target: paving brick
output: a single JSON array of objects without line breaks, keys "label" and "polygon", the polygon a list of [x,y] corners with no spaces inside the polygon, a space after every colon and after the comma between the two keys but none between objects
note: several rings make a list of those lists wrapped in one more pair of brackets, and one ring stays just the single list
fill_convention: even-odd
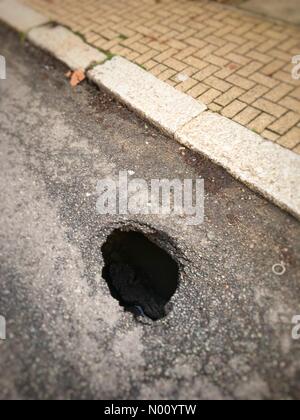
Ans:
[{"label": "paving brick", "polygon": [[244,34],[244,38],[255,42],[260,44],[264,43],[267,39],[266,37],[253,31],[249,31]]},{"label": "paving brick", "polygon": [[256,43],[252,41],[249,41],[247,42],[241,46],[240,46],[238,50],[239,54],[244,55],[242,54],[247,54],[249,51],[254,49],[255,47],[256,49]]},{"label": "paving brick", "polygon": [[235,27],[238,28],[240,27],[240,20],[236,18],[237,19],[235,19],[231,17],[226,17],[224,20],[225,23]]},{"label": "paving brick", "polygon": [[[126,40],[120,40],[120,43],[123,43],[121,44],[127,47],[131,46],[132,44],[138,41],[143,37],[142,34],[136,34],[132,36],[127,38]],[[102,33],[102,29],[101,32],[99,33]]]},{"label": "paving brick", "polygon": [[237,45],[234,43],[228,43],[222,47],[214,52],[214,55],[220,56],[224,56],[226,55],[237,48]]},{"label": "paving brick", "polygon": [[184,70],[187,66],[187,64],[186,64],[181,61],[177,60],[173,58],[170,58],[165,61],[164,60],[164,64],[173,69],[177,71],[181,71]]},{"label": "paving brick", "polygon": [[203,40],[199,40],[198,38],[189,37],[191,38],[186,38],[185,41],[187,44],[198,49],[200,49],[206,46],[207,45]]},{"label": "paving brick", "polygon": [[169,86],[174,87],[176,86],[176,81],[175,83],[172,79],[168,79],[164,82],[167,83]]},{"label": "paving brick", "polygon": [[242,125],[246,126],[248,124],[258,116],[258,115],[262,112],[250,106],[247,106],[246,108],[234,117],[234,120]]},{"label": "paving brick", "polygon": [[174,58],[178,60],[182,60],[188,57],[194,56],[193,55],[197,50],[196,48],[192,47],[188,47],[173,55]]},{"label": "paving brick", "polygon": [[243,89],[236,87],[232,87],[232,88],[222,95],[218,97],[215,101],[216,103],[225,107],[226,106],[237,98],[241,96],[245,91]]},{"label": "paving brick", "polygon": [[169,49],[168,45],[161,43],[157,41],[152,41],[148,43],[149,48],[150,48],[162,53],[163,52]]},{"label": "paving brick", "polygon": [[300,155],[300,145],[297,146],[297,147],[293,149],[293,153],[294,151],[295,153]]},{"label": "paving brick", "polygon": [[175,70],[167,68],[166,70],[161,73],[157,76],[159,80],[165,81],[172,78],[172,76],[174,76],[177,72]]},{"label": "paving brick", "polygon": [[263,113],[256,118],[248,124],[248,127],[252,130],[260,134],[261,133],[273,122],[274,122],[275,118],[267,114]]},{"label": "paving brick", "polygon": [[222,106],[218,105],[217,104],[213,102],[214,103],[210,103],[208,106],[208,109],[213,112],[220,112],[222,110]]},{"label": "paving brick", "polygon": [[284,134],[300,121],[300,114],[290,111],[274,123],[275,124],[270,125],[270,129],[282,135]]},{"label": "paving brick", "polygon": [[178,52],[177,50],[173,49],[169,49],[156,56],[156,61],[160,62],[161,63],[171,57]]},{"label": "paving brick", "polygon": [[226,55],[226,59],[235,63],[239,64],[243,66],[246,66],[252,60],[242,55],[240,55],[235,53],[231,53]]},{"label": "paving brick", "polygon": [[199,83],[198,84],[187,92],[188,94],[194,98],[197,98],[205,92],[209,90],[209,87],[206,85]]},{"label": "paving brick", "polygon": [[300,114],[300,100],[297,100],[293,98],[288,96],[288,97],[283,98],[280,102],[281,105],[289,109],[290,110],[295,111],[295,112]]},{"label": "paving brick", "polygon": [[299,82],[298,80],[294,80],[291,76],[291,72],[289,71],[284,71],[280,70],[273,75],[273,78],[279,81],[289,84],[294,85],[295,87],[299,86]]},{"label": "paving brick", "polygon": [[208,67],[208,63],[197,58],[192,56],[191,56],[184,59],[183,58],[183,62],[187,65],[191,66],[198,69],[198,70],[202,70],[203,68]]},{"label": "paving brick", "polygon": [[157,76],[164,71],[168,69],[167,68],[165,65],[161,64],[157,64],[156,66],[151,69],[151,73],[156,76]]},{"label": "paving brick", "polygon": [[180,40],[184,40],[188,38],[193,36],[195,34],[196,30],[189,28],[191,29],[188,29],[182,32],[178,35],[177,35],[176,39]]},{"label": "paving brick", "polygon": [[231,75],[236,72],[236,71],[239,67],[240,66],[236,65],[233,67],[232,65],[232,68],[224,68],[216,72],[214,75],[220,79],[226,79]]},{"label": "paving brick", "polygon": [[295,38],[291,38],[293,39],[288,39],[288,40],[279,44],[278,43],[278,48],[283,51],[285,52],[289,52],[293,47],[297,47],[297,48],[299,52],[299,46],[300,44],[299,39]]},{"label": "paving brick", "polygon": [[232,32],[234,28],[229,25],[228,25],[220,27],[215,33],[215,36],[222,37],[223,37],[228,34]]},{"label": "paving brick", "polygon": [[276,142],[280,136],[277,134],[267,129],[265,130],[261,133],[262,137],[263,137],[271,141]]},{"label": "paving brick", "polygon": [[225,36],[225,38],[227,41],[235,43],[241,46],[242,45],[246,42],[242,37],[235,35],[229,33],[229,34]]},{"label": "paving brick", "polygon": [[172,39],[167,42],[167,43],[169,47],[179,50],[183,50],[187,48],[187,44],[178,40],[174,39]]},{"label": "paving brick", "polygon": [[205,42],[208,43],[215,45],[219,47],[223,47],[226,43],[221,37],[219,37],[212,35],[210,35],[205,38]]},{"label": "paving brick", "polygon": [[129,49],[127,49],[125,53],[124,53],[121,55],[131,61],[133,61],[140,56],[139,55],[137,52],[136,52]]},{"label": "paving brick", "polygon": [[288,37],[289,36],[285,33],[273,30],[270,29],[265,32],[265,36],[269,37],[273,39],[282,41],[287,39]]},{"label": "paving brick", "polygon": [[102,49],[107,52],[111,52],[112,48],[119,45],[119,41],[118,39],[114,39],[114,40],[109,41],[102,44]]},{"label": "paving brick", "polygon": [[290,92],[290,96],[291,96],[299,100],[300,100],[300,87]]},{"label": "paving brick", "polygon": [[251,89],[255,84],[254,82],[240,76],[236,75],[230,75],[226,80],[234,85],[244,89],[247,90]]},{"label": "paving brick", "polygon": [[141,55],[134,61],[138,64],[144,65],[147,62],[153,58],[157,55],[157,52],[153,50],[151,50]]},{"label": "paving brick", "polygon": [[275,60],[273,61],[261,69],[260,68],[260,72],[267,76],[271,76],[285,65],[285,62],[280,60]]},{"label": "paving brick", "polygon": [[257,72],[250,76],[250,79],[255,82],[261,85],[265,86],[269,88],[272,88],[278,85],[279,83],[279,81],[275,80],[274,79],[267,76],[261,74]]},{"label": "paving brick", "polygon": [[206,57],[217,49],[217,47],[213,45],[207,45],[207,46],[195,52],[194,54],[196,57],[201,58],[201,59]]},{"label": "paving brick", "polygon": [[231,84],[224,81],[213,76],[210,76],[204,80],[204,83],[222,92],[224,92],[228,91],[231,87],[232,86]]},{"label": "paving brick", "polygon": [[264,64],[266,64],[270,63],[273,59],[273,58],[265,54],[263,54],[257,51],[251,51],[247,53],[247,57],[248,57],[256,61],[258,61]]},{"label": "paving brick", "polygon": [[300,128],[296,127],[294,127],[278,140],[278,143],[283,146],[289,149],[293,149],[294,148],[300,144]]},{"label": "paving brick", "polygon": [[265,42],[261,44],[256,48],[258,52],[263,53],[265,53],[269,51],[277,45],[278,45],[278,41],[270,39]]},{"label": "paving brick", "polygon": [[226,66],[229,62],[229,61],[220,57],[213,55],[209,55],[205,57],[205,61],[206,61],[211,64],[221,67],[222,67]]},{"label": "paving brick", "polygon": [[131,49],[141,54],[145,54],[148,50],[149,52],[149,47],[144,45],[145,44],[142,44],[138,42],[135,42],[130,45],[130,47]]},{"label": "paving brick", "polygon": [[222,115],[229,118],[233,118],[236,115],[241,111],[247,107],[247,104],[244,103],[238,100],[236,100],[224,108],[221,112]]},{"label": "paving brick", "polygon": [[146,70],[150,70],[154,68],[157,64],[155,61],[151,60],[150,60],[145,63],[143,65]]},{"label": "paving brick", "polygon": [[245,23],[242,25],[238,25],[240,26],[236,28],[231,32],[235,35],[239,35],[240,36],[245,34],[252,30],[254,30],[253,29],[255,25],[251,23]]},{"label": "paving brick", "polygon": [[194,78],[198,80],[198,81],[202,81],[215,73],[219,68],[213,65],[209,65],[194,75]]},{"label": "paving brick", "polygon": [[285,52],[284,52],[277,48],[273,48],[268,51],[268,55],[276,59],[279,59],[286,62],[286,63],[290,62],[292,56],[293,55]]},{"label": "paving brick", "polygon": [[198,84],[198,81],[195,80],[191,78],[189,78],[189,79],[185,81],[180,83],[177,85],[177,89],[183,92],[187,92],[188,91],[193,87]]},{"label": "paving brick", "polygon": [[221,92],[215,89],[212,88],[210,89],[199,97],[198,99],[202,102],[207,105],[214,101],[217,97],[221,95]]},{"label": "paving brick", "polygon": [[181,82],[180,77],[184,76],[185,77],[190,77],[197,73],[198,71],[199,70],[193,67],[188,66],[188,67],[185,68],[182,72],[178,73],[178,75],[179,79],[177,81]]},{"label": "paving brick", "polygon": [[287,109],[281,106],[267,100],[263,98],[261,98],[257,100],[251,105],[256,108],[257,108],[262,111],[270,114],[278,118],[280,117],[287,112]]},{"label": "paving brick", "polygon": [[277,86],[263,96],[270,101],[276,102],[278,101],[288,94],[293,90],[293,87],[287,84],[283,83],[281,83],[281,84]]},{"label": "paving brick", "polygon": [[271,22],[265,21],[266,22],[262,22],[253,28],[254,32],[261,33],[265,32],[268,29],[272,26],[272,23]]},{"label": "paving brick", "polygon": [[243,77],[248,77],[254,73],[258,70],[264,65],[256,61],[253,61],[251,62],[245,66],[243,66],[239,71],[238,69],[237,74]]}]

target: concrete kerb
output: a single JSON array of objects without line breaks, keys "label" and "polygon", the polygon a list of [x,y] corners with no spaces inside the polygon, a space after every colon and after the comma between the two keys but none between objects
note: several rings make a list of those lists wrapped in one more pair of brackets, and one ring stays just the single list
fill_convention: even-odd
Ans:
[{"label": "concrete kerb", "polygon": [[236,178],[255,191],[258,192],[278,206],[290,213],[300,220],[300,156],[272,142],[266,140],[250,130],[218,114],[206,112],[183,127],[175,133],[175,139],[189,148],[200,153],[224,168]]},{"label": "concrete kerb", "polygon": [[[182,144],[200,153],[224,168],[239,180],[300,220],[300,157],[292,152],[264,139],[250,130],[218,114],[207,112],[206,106],[187,95],[178,91],[141,68],[121,57],[115,57],[107,61],[106,55],[84,42],[82,38],[68,29],[58,25],[54,26],[49,24],[49,20],[16,0],[0,0],[0,19],[17,30],[27,34],[30,42],[48,52],[74,70],[81,69],[86,70],[88,78],[98,86],[106,89],[120,101]],[[96,63],[105,63],[96,66],[89,70]],[[9,9],[3,7],[9,3]]]},{"label": "concrete kerb", "polygon": [[88,73],[88,77],[100,87],[104,88],[136,112],[176,139],[180,143],[200,153],[224,168],[234,176],[252,189],[258,192],[277,205],[300,219],[300,156],[278,145],[264,139],[250,130],[218,114],[206,112],[206,106],[162,82],[138,66],[120,57],[116,57],[103,65],[98,66]]},{"label": "concrete kerb", "polygon": [[106,60],[106,56],[98,50],[85,43],[78,35],[76,35],[68,29],[59,25],[55,26],[49,24],[44,26],[40,26],[36,28],[31,29],[28,34],[28,40],[38,47],[39,47],[48,52],[58,59],[63,62],[72,70],[76,70],[80,69],[85,70],[89,69],[93,64],[102,62]]},{"label": "concrete kerb", "polygon": [[37,12],[31,8],[17,0],[0,0],[0,20],[4,21],[8,25],[14,29],[21,33],[27,33],[30,29],[49,23],[50,19]]},{"label": "concrete kerb", "polygon": [[29,41],[36,46],[46,51],[67,65],[70,69],[75,70],[81,69],[85,71],[97,64],[103,63],[107,59],[106,55],[95,48],[84,42],[82,38],[63,26],[52,23],[50,19],[35,11],[33,9],[17,0],[0,0],[0,19],[8,25],[22,34],[24,34]]},{"label": "concrete kerb", "polygon": [[191,97],[176,90],[167,84],[161,81],[148,72],[136,65],[121,57],[116,56],[102,65],[96,67],[92,70],[88,72],[88,78],[92,80],[95,84],[108,90],[121,101],[140,115],[148,120],[162,130],[172,136],[177,130],[207,109],[205,105],[200,103]]}]

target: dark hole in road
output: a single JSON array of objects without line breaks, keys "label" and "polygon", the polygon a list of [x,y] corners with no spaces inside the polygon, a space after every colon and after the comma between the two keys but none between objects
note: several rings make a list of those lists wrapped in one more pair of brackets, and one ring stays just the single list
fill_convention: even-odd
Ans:
[{"label": "dark hole in road", "polygon": [[179,267],[175,260],[164,250],[149,240],[146,236],[139,232],[115,230],[108,238],[102,248],[102,252],[105,264],[102,275],[107,282],[112,296],[120,302],[121,306],[137,315],[147,316],[153,320],[157,320],[166,316],[171,308],[169,301],[174,294],[178,286],[179,278]]}]

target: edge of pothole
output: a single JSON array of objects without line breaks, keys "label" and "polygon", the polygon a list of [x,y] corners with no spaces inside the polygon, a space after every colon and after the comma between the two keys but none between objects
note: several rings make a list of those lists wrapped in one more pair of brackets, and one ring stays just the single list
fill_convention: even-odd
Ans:
[{"label": "edge of pothole", "polygon": [[[175,308],[181,298],[182,288],[187,287],[188,283],[184,281],[189,275],[189,260],[185,252],[185,247],[182,247],[173,236],[167,233],[159,227],[134,219],[130,219],[128,220],[120,220],[112,222],[108,222],[107,227],[105,230],[105,235],[102,236],[100,241],[99,248],[101,251],[101,257],[103,260],[103,267],[104,265],[104,260],[102,248],[108,238],[116,231],[140,233],[151,242],[165,251],[176,263],[178,267],[178,284],[175,292],[169,301],[173,308]],[[155,321],[151,321],[151,325],[159,325],[168,321],[171,315],[173,317],[173,309],[164,317]],[[148,322],[139,317],[139,322],[144,324]],[[150,317],[145,319],[150,321]],[[107,279],[105,279],[106,285],[107,283]]]},{"label": "edge of pothole", "polygon": [[[104,88],[120,101],[142,117],[185,146],[203,155],[226,170],[237,179],[295,217],[300,221],[300,156],[276,144],[264,139],[259,135],[231,120],[216,113],[207,112],[207,107],[189,96],[175,89],[138,66],[121,57],[116,56],[110,60],[102,53],[88,44],[70,30],[60,25],[50,26],[50,20],[17,0],[0,0],[0,19],[14,29],[27,35],[30,42],[51,54],[73,70],[83,69],[89,79],[99,87]],[[73,55],[69,47],[71,44],[74,50]]]},{"label": "edge of pothole", "polygon": [[133,231],[141,233],[149,239],[149,240],[163,249],[176,261],[182,274],[185,270],[187,265],[190,261],[185,253],[184,247],[181,247],[177,242],[174,237],[169,234],[165,231],[158,227],[152,224],[139,221],[139,220],[130,219],[128,220],[118,220],[113,223],[109,223],[109,229],[107,229],[106,236],[108,236],[115,230],[120,230],[126,232]]}]

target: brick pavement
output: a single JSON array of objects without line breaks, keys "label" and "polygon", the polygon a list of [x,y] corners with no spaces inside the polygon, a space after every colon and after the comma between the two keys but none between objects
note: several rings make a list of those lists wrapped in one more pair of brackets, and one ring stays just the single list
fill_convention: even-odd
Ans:
[{"label": "brick pavement", "polygon": [[104,51],[124,57],[143,67],[162,80],[204,103],[212,110],[236,121],[266,138],[300,154],[300,80],[294,80],[291,75],[293,56],[300,55],[300,27],[274,21],[208,0],[73,0],[25,0],[28,4],[60,23],[83,35],[86,41]]}]

